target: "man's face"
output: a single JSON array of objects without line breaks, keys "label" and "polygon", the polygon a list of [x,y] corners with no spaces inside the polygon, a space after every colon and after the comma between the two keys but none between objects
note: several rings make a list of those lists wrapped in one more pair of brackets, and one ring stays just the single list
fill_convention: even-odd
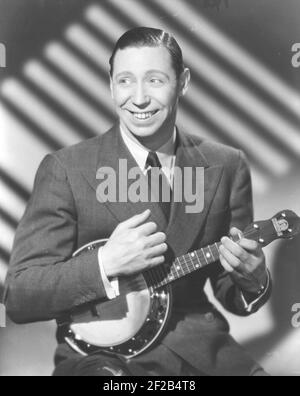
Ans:
[{"label": "man's face", "polygon": [[166,48],[162,47],[140,47],[142,48],[129,47],[116,53],[111,84],[112,95],[121,124],[124,128],[138,138],[145,139],[166,133],[174,127],[179,96],[184,93],[188,82],[184,76],[178,80],[171,61],[171,56]]}]

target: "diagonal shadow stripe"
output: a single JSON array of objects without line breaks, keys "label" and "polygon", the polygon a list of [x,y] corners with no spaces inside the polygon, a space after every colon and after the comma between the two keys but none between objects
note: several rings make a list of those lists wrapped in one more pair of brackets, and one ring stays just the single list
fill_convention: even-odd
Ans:
[{"label": "diagonal shadow stripe", "polygon": [[36,139],[38,139],[49,147],[49,150],[54,151],[58,150],[62,147],[60,143],[52,136],[48,134],[44,131],[23,113],[12,103],[7,100],[2,96],[1,102],[9,112],[15,116],[23,123]]},{"label": "diagonal shadow stripe", "polygon": [[[248,78],[252,78],[250,83],[246,86],[239,84],[244,82],[245,74],[238,85],[235,85],[235,89],[238,95],[248,99],[253,107],[255,96],[262,107],[258,112],[252,109],[250,114],[250,104],[243,107],[244,112],[249,114],[255,121],[260,123],[263,127],[265,132],[265,138],[272,138],[272,145],[275,138],[283,147],[282,132],[278,131],[277,124],[285,127],[287,132],[297,141],[296,132],[298,128],[299,122],[289,116],[289,119],[285,119],[285,112],[284,104],[281,100],[280,112],[276,111],[279,107],[279,101],[275,109],[271,106],[274,101],[274,98],[271,102],[268,95],[268,100],[264,100],[265,95],[261,96],[260,92],[268,93],[265,87],[261,80],[261,85],[257,85],[253,88],[253,81],[258,84],[251,69],[248,74]],[[176,20],[170,17],[166,9],[166,3],[162,4],[154,0],[150,7],[148,3],[143,6],[148,8],[149,12],[155,9],[157,13],[162,14],[163,18],[167,19],[167,24],[176,31],[190,44],[197,48],[203,49],[203,41],[199,39],[196,35],[186,29],[184,18],[181,13]],[[239,75],[237,75],[234,66],[239,67],[239,57],[231,62],[227,62],[227,69],[234,78],[234,79],[228,79],[228,83],[231,80],[231,84],[235,84]],[[286,144],[290,154],[296,157],[300,156],[298,150],[294,150],[294,146]],[[219,55],[226,58],[226,52],[225,48],[219,49]],[[289,90],[288,84],[281,82],[282,89]],[[255,63],[253,56],[249,54],[247,57]],[[292,93],[288,96],[296,101],[296,97]],[[242,105],[245,101],[236,101],[236,105]],[[227,101],[235,98],[233,96],[227,95]],[[181,6],[185,9],[189,7],[186,3]],[[204,20],[203,16],[199,14],[199,20]],[[276,121],[272,122],[271,113]],[[299,118],[300,112],[298,107],[297,114]],[[222,71],[217,61],[218,69]],[[277,91],[277,100],[280,96]],[[235,45],[231,40],[231,45]],[[240,53],[240,57],[244,56]],[[221,65],[225,63],[221,62]],[[300,99],[298,96],[298,102]],[[275,76],[273,79],[276,80]]]},{"label": "diagonal shadow stripe", "polygon": [[18,225],[18,220],[10,214],[5,211],[0,207],[0,219],[2,218],[3,220],[13,228],[16,229]]},{"label": "diagonal shadow stripe", "polygon": [[0,258],[7,264],[9,263],[10,257],[10,253],[6,250],[0,246]]},{"label": "diagonal shadow stripe", "polygon": [[34,84],[31,80],[26,80],[23,76],[20,80],[22,84],[37,96],[43,102],[50,108],[60,117],[65,120],[72,126],[74,126],[74,135],[78,135],[75,131],[78,131],[80,138],[85,139],[91,138],[95,135],[91,129],[85,124],[76,118],[75,118],[74,114],[69,111],[65,109],[52,97],[44,90],[42,90],[39,86]]},{"label": "diagonal shadow stripe", "polygon": [[[186,21],[193,26],[196,24],[195,34],[194,35],[199,45],[204,44],[212,49],[215,53],[219,53],[231,68],[247,79],[252,87],[253,84],[274,100],[299,122],[300,114],[299,108],[300,106],[300,95],[294,88],[281,78],[279,74],[273,71],[272,67],[267,66],[245,48],[240,45],[236,39],[231,37],[217,26],[211,22],[203,15],[203,11],[199,10],[199,5],[197,2],[177,0],[176,7],[178,13],[178,17],[186,28],[187,26]],[[167,0],[163,2],[156,0],[151,1],[151,8],[157,6],[164,9],[167,14],[173,1]],[[183,20],[182,16],[186,17]]]},{"label": "diagonal shadow stripe", "polygon": [[0,169],[0,179],[6,184],[20,197],[25,201],[28,201],[30,197],[30,192],[10,175],[2,169]]},{"label": "diagonal shadow stripe", "polygon": [[[185,44],[185,51],[187,59],[192,63],[199,73],[203,74],[207,77],[211,84],[215,85],[227,95],[227,100],[233,100],[258,121],[267,128],[269,137],[274,136],[281,140],[281,144],[287,146],[291,152],[298,156],[299,152],[299,148],[296,142],[300,141],[300,136],[298,133],[298,128],[273,110],[268,103],[262,101],[260,97],[255,97],[232,76],[228,74],[210,60],[202,53],[195,48],[191,48],[189,37],[192,33],[188,31],[181,26],[180,20],[183,17],[179,15],[175,22],[174,18],[171,18],[171,22],[159,19],[159,15],[154,14],[149,4],[141,4],[133,0],[128,2],[132,7],[136,6],[136,13],[133,17],[138,23],[138,19],[144,19],[148,14],[148,20],[154,25],[157,18],[158,25],[166,24],[169,30],[179,32],[178,26],[182,29],[183,33],[182,37]],[[123,12],[127,12],[123,2],[120,6],[116,2],[116,0],[112,0],[111,5],[112,3],[117,7],[122,8]],[[285,130],[288,139],[283,139],[282,134],[282,130]],[[175,24],[174,29],[168,27],[171,23]],[[273,142],[268,138],[268,144]],[[202,69],[198,68],[203,62]],[[261,138],[266,139],[266,136],[261,136]]]},{"label": "diagonal shadow stripe", "polygon": [[[44,58],[43,61],[47,68],[60,78],[77,94],[91,106],[99,111],[100,114],[104,114],[105,117],[114,121],[115,117],[113,111],[109,111],[106,107],[102,106],[100,102],[95,99],[93,95],[89,95],[88,91],[84,89],[79,85],[76,82],[72,77],[62,70],[57,66],[46,58]],[[68,49],[76,55],[76,56],[81,58],[81,60],[85,62],[89,68],[93,68],[94,72],[98,72],[99,78],[102,78],[103,80],[107,79],[107,85],[108,83],[108,75],[107,75],[97,68],[89,61],[78,51],[69,43],[67,43]]]},{"label": "diagonal shadow stripe", "polygon": [[[251,128],[251,124],[241,124],[241,118],[230,110],[227,105],[228,100],[223,105],[219,105],[222,111],[223,117],[226,115],[227,119],[230,119],[231,124],[235,127],[235,133],[238,125],[240,125],[243,129],[243,135],[247,130],[251,134],[258,135],[255,139],[261,141],[262,144],[265,143],[257,133]],[[241,143],[241,139],[237,133],[233,134],[230,134],[227,127],[225,132],[223,127],[222,131],[218,136],[222,136],[222,140],[226,139],[227,144],[242,147],[247,151],[248,145]],[[189,107],[190,113],[195,119],[199,120],[200,115],[207,119],[205,112],[200,106],[195,105],[195,101],[187,95],[184,101],[186,107]],[[277,158],[276,165],[278,162],[278,169],[283,171],[286,167],[286,161],[283,160],[282,156],[269,146],[268,150],[269,157]],[[267,161],[266,155],[261,154],[256,156],[252,150],[251,156],[257,159],[261,166],[271,174],[274,170],[272,167],[270,170],[270,161]],[[101,9],[92,9],[98,16],[98,20],[101,16],[102,7]],[[101,56],[99,59],[95,59],[100,67],[105,67],[101,60]],[[87,45],[89,40],[93,43],[94,37],[89,38],[86,34],[85,42]],[[73,41],[78,42],[79,34],[77,36],[73,35]],[[203,86],[199,87],[199,92],[203,92]],[[99,31],[102,27],[100,21],[99,23]],[[280,167],[280,162],[283,163],[284,166]],[[79,47],[83,48],[83,42]],[[196,103],[201,103],[201,99],[200,101],[196,101]],[[209,129],[214,130],[216,127]],[[82,51],[86,51],[84,47]],[[92,45],[96,48],[95,44]],[[222,126],[225,127],[226,123]],[[212,134],[216,136],[216,133]],[[90,16],[91,18],[91,11]]]}]

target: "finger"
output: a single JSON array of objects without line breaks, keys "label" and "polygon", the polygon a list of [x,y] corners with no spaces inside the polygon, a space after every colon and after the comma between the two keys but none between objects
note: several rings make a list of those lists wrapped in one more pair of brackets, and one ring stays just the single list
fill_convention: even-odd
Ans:
[{"label": "finger", "polygon": [[152,258],[155,257],[163,255],[168,249],[168,248],[167,244],[163,243],[162,244],[155,246],[147,250],[147,256]]},{"label": "finger", "polygon": [[253,240],[248,240],[250,239],[243,238],[239,243],[241,247],[251,253],[255,253],[254,254],[260,251],[261,249],[261,248],[257,242]]},{"label": "finger", "polygon": [[236,227],[232,227],[230,230],[230,234],[234,239],[235,240],[240,240],[243,236],[243,232],[237,228]]},{"label": "finger", "polygon": [[221,241],[224,247],[229,251],[236,257],[242,261],[245,261],[248,257],[248,255],[249,253],[243,249],[240,245],[234,242],[230,239],[227,237],[225,237],[221,239]]},{"label": "finger", "polygon": [[136,228],[136,231],[140,234],[138,235],[144,236],[148,236],[156,232],[157,231],[157,227],[156,223],[152,222],[148,222],[148,223],[143,224]]},{"label": "finger", "polygon": [[155,257],[152,258],[149,262],[149,266],[151,267],[155,267],[155,266],[163,264],[165,262],[165,258],[162,254],[161,256]]},{"label": "finger", "polygon": [[121,223],[120,222],[119,228],[124,229],[136,228],[137,227],[145,222],[149,217],[151,213],[151,212],[148,208],[147,210],[139,214],[132,217]]},{"label": "finger", "polygon": [[232,273],[234,270],[226,260],[223,256],[220,256],[220,262],[223,267],[225,270],[226,271],[230,273]]},{"label": "finger", "polygon": [[160,244],[165,242],[166,240],[166,234],[162,232],[158,232],[158,233],[153,234],[147,237],[146,243],[146,247],[152,247]]},{"label": "finger", "polygon": [[230,251],[223,246],[221,244],[220,249],[220,253],[222,257],[226,260],[229,265],[235,269],[237,269],[241,264],[241,262],[238,257],[237,257]]}]

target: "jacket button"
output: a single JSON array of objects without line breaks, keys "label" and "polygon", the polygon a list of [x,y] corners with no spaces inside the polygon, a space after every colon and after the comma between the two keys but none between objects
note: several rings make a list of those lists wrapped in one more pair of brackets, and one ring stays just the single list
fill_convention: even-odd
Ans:
[{"label": "jacket button", "polygon": [[205,317],[208,322],[213,322],[215,319],[215,315],[211,312],[207,313],[206,312]]}]

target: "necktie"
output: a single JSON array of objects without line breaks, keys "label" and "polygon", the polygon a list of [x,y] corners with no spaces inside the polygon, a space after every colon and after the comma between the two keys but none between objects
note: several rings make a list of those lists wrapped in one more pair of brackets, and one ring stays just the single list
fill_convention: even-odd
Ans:
[{"label": "necktie", "polygon": [[148,179],[149,190],[150,190],[149,198],[155,197],[160,205],[165,216],[167,221],[169,218],[170,212],[172,191],[169,183],[165,175],[162,170],[162,166],[156,153],[157,152],[149,152],[146,162],[147,175]]}]

